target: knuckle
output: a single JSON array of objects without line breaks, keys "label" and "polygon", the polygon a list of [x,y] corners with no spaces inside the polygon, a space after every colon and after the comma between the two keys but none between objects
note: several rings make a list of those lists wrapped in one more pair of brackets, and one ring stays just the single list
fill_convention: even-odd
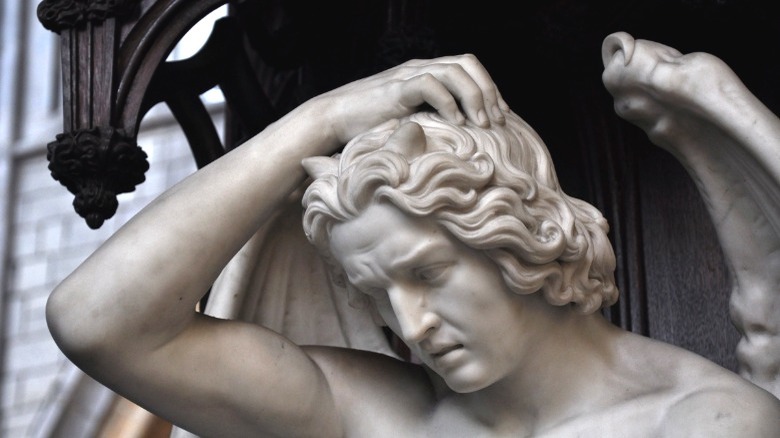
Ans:
[{"label": "knuckle", "polygon": [[432,86],[436,83],[438,83],[438,80],[432,73],[428,72],[424,72],[419,75],[414,77],[413,79],[415,79],[419,81],[425,86]]},{"label": "knuckle", "polygon": [[479,63],[479,62],[476,56],[472,53],[466,53],[458,56],[458,59],[464,62],[469,63]]}]

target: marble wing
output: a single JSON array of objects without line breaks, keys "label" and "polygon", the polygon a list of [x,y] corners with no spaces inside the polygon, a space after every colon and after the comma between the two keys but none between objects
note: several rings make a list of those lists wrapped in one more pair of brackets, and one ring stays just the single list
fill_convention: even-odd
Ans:
[{"label": "marble wing", "polygon": [[620,116],[644,130],[651,141],[677,158],[689,173],[700,192],[714,224],[732,279],[730,316],[742,335],[737,347],[740,375],[780,397],[780,119],[751,93],[732,69],[720,59],[708,53],[683,54],[675,49],[656,42],[636,39],[623,31],[607,36],[603,43],[604,84],[615,100],[615,110]]}]

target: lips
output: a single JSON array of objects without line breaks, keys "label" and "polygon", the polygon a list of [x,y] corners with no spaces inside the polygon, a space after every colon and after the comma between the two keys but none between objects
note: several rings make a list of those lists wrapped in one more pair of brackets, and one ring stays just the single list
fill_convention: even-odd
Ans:
[{"label": "lips", "polygon": [[436,359],[440,358],[449,353],[459,349],[463,348],[463,344],[453,344],[455,345],[445,346],[436,350],[430,354],[432,358]]}]

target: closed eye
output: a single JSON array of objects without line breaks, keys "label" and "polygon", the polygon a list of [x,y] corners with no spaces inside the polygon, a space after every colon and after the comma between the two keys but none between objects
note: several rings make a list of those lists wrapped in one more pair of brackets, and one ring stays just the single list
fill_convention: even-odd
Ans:
[{"label": "closed eye", "polygon": [[415,277],[419,280],[427,282],[434,282],[442,279],[450,266],[450,263],[441,263],[419,268],[414,270]]}]

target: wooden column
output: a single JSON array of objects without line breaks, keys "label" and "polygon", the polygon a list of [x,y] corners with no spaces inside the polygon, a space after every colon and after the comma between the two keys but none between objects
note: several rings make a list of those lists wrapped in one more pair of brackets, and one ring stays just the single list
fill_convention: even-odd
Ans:
[{"label": "wooden column", "polygon": [[43,0],[38,7],[38,16],[44,27],[60,34],[62,63],[64,111],[63,130],[48,146],[49,169],[53,177],[75,195],[73,204],[76,211],[92,229],[100,227],[104,220],[113,216],[117,208],[117,194],[134,190],[135,186],[144,181],[144,173],[149,167],[145,154],[136,143],[134,135],[129,135],[122,127],[115,124],[115,71],[119,39],[119,19],[139,12],[139,0],[85,1]]}]

